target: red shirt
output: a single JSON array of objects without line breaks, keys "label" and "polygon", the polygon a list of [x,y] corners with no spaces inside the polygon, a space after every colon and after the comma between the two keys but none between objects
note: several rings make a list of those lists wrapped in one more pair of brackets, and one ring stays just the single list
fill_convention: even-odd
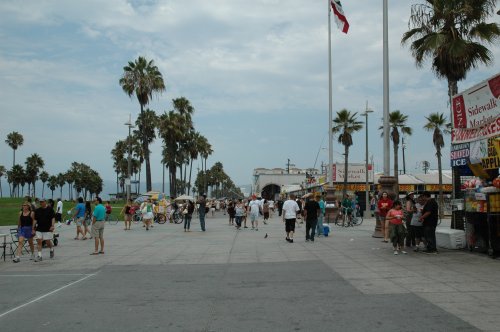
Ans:
[{"label": "red shirt", "polygon": [[385,217],[386,217],[387,213],[392,207],[393,205],[393,201],[389,198],[381,198],[378,202],[379,214],[380,216]]},{"label": "red shirt", "polygon": [[403,210],[400,210],[392,209],[387,213],[386,218],[392,224],[399,225],[403,224]]}]

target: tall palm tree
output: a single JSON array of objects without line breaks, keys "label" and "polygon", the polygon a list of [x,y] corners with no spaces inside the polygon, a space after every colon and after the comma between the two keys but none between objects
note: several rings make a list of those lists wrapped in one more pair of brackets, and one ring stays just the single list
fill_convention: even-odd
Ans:
[{"label": "tall palm tree", "polygon": [[6,170],[5,166],[1,165],[0,166],[0,197],[3,197],[2,186],[2,181],[1,183],[2,177],[6,174]]},{"label": "tall palm tree", "polygon": [[25,176],[26,178],[25,172],[22,166],[18,164],[15,164],[10,171],[7,171],[7,177],[8,181],[11,186],[11,192],[10,196],[13,197],[19,197],[19,186],[25,182]]},{"label": "tall palm tree", "polygon": [[357,120],[357,112],[351,114],[351,112],[346,109],[343,109],[336,113],[337,115],[333,121],[332,133],[339,134],[338,138],[338,142],[344,145],[344,180],[343,195],[345,196],[347,189],[348,170],[348,166],[349,148],[353,145],[352,134],[357,131],[361,130],[363,127],[363,123]]},{"label": "tall palm tree", "polygon": [[40,196],[44,197],[44,190],[45,184],[48,180],[49,179],[49,175],[48,172],[44,171],[42,171],[39,176],[39,178],[42,183],[42,195]]},{"label": "tall palm tree", "polygon": [[60,197],[62,200],[62,193],[63,187],[66,182],[65,175],[64,173],[58,173],[57,178],[57,185],[59,186],[60,190]]},{"label": "tall palm tree", "polygon": [[440,218],[444,217],[443,216],[443,208],[444,204],[443,200],[442,179],[442,162],[441,158],[442,156],[441,149],[445,146],[444,142],[443,133],[447,134],[451,133],[451,123],[447,122],[447,118],[445,117],[443,113],[432,113],[426,118],[427,122],[423,127],[428,131],[433,131],[433,143],[435,147],[436,151],[436,155],[438,163],[439,181],[439,210]]},{"label": "tall palm tree", "polygon": [[180,114],[173,111],[171,111],[160,116],[159,127],[159,133],[164,142],[162,156],[163,154],[162,163],[168,167],[169,173],[170,195],[175,196],[177,191],[176,184],[176,180],[177,166],[181,164],[179,163],[180,157],[180,143],[184,134],[184,118]]},{"label": "tall palm tree", "polygon": [[51,197],[53,200],[54,196],[54,191],[57,187],[58,185],[58,181],[57,176],[56,176],[53,175],[48,178],[48,182],[47,185],[48,187],[51,191]]},{"label": "tall palm tree", "polygon": [[[394,168],[394,176],[396,180],[398,180],[399,164],[399,146],[400,142],[401,134],[406,135],[412,135],[412,128],[407,125],[408,120],[408,116],[403,114],[398,110],[389,113],[389,125],[391,129],[390,135],[393,144]],[[399,193],[399,184],[397,181],[396,186],[396,198]],[[383,126],[378,127],[382,132],[383,137]]]},{"label": "tall palm tree", "polygon": [[467,73],[481,64],[491,65],[493,61],[491,51],[483,44],[494,44],[500,36],[500,26],[496,23],[486,23],[485,19],[494,14],[497,0],[425,0],[424,4],[416,4],[411,7],[411,13],[409,21],[410,30],[403,34],[402,41],[403,45],[411,41],[410,49],[418,67],[422,67],[426,59],[432,60],[431,67],[437,77],[447,79],[448,83],[448,94],[450,98],[458,92],[457,83],[466,78]]},{"label": "tall palm tree", "polygon": [[134,135],[142,144],[142,151],[144,154],[144,160],[146,164],[146,186],[147,191],[151,191],[151,175],[149,172],[149,186],[148,183],[148,168],[150,171],[150,154],[149,145],[153,142],[156,137],[156,131],[158,123],[159,118],[154,111],[148,108],[140,113],[136,121],[136,126],[138,129],[134,130]]},{"label": "tall palm tree", "polygon": [[23,145],[24,141],[24,139],[22,135],[15,131],[7,135],[7,139],[5,141],[13,150],[13,167],[16,163],[15,162],[15,152],[18,148],[19,147]]},{"label": "tall palm tree", "polygon": [[[161,73],[158,69],[153,60],[148,61],[145,57],[139,56],[134,62],[129,61],[127,66],[123,68],[124,72],[119,81],[119,83],[123,90],[129,97],[136,96],[139,103],[142,115],[144,112],[144,107],[149,104],[150,101],[155,94],[159,94],[165,90],[165,84]],[[146,181],[147,191],[152,190],[151,173],[149,154],[149,143],[146,135],[142,135],[142,142],[146,164]],[[139,126],[139,131],[143,131],[143,127]],[[144,121],[139,124],[144,124]]]}]

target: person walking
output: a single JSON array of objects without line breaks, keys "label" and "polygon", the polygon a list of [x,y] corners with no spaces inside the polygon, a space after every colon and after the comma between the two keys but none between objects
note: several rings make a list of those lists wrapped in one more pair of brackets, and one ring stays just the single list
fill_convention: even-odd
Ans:
[{"label": "person walking", "polygon": [[428,191],[424,191],[421,196],[423,197],[424,205],[422,211],[422,215],[420,219],[423,223],[423,229],[427,247],[423,252],[427,254],[436,254],[437,252],[435,231],[437,226],[438,218],[438,206],[437,202],[433,199]]},{"label": "person walking", "polygon": [[316,234],[318,237],[322,235],[323,235],[324,230],[323,229],[323,220],[326,213],[326,206],[322,196],[318,191],[315,195],[315,198],[318,203],[320,208],[320,212],[319,212],[317,224],[316,229]]},{"label": "person walking", "polygon": [[402,209],[402,205],[400,201],[395,201],[392,208],[388,211],[386,215],[386,219],[389,225],[390,233],[390,238],[393,245],[394,251],[394,255],[398,255],[399,251],[404,254],[408,253],[403,250],[404,243],[407,233],[406,228],[404,224],[404,217]]},{"label": "person walking", "polygon": [[147,199],[147,200],[144,204],[141,210],[143,217],[143,221],[147,231],[149,231],[152,221],[154,217],[153,210],[154,212],[154,207],[152,203],[151,199]]},{"label": "person walking", "polygon": [[230,201],[227,208],[227,212],[229,216],[229,225],[234,225],[235,213],[235,205],[233,201]]},{"label": "person walking", "polygon": [[90,234],[90,239],[94,238],[93,237],[91,232],[89,229],[90,224],[91,226],[92,220],[92,212],[91,203],[90,201],[86,201],[85,206],[85,218],[83,223],[84,229],[84,236],[85,238],[87,233]]},{"label": "person walking", "polygon": [[82,226],[85,222],[85,206],[83,202],[83,198],[79,196],[78,201],[78,202],[74,210],[73,217],[74,222],[75,220],[76,228],[76,235],[74,239],[78,241],[80,233],[82,236],[82,240],[86,240],[86,231],[85,234],[82,230]]},{"label": "person walking", "polygon": [[130,230],[132,222],[133,207],[132,209],[133,204],[132,199],[128,199],[127,203],[125,205],[122,209],[120,213],[120,215],[124,215],[124,222],[125,226],[124,230]]},{"label": "person walking", "polygon": [[61,200],[61,198],[58,198],[57,201],[55,216],[55,219],[58,224],[57,227],[61,227],[62,223],[61,225],[63,210],[63,203]]},{"label": "person walking", "polygon": [[316,225],[318,221],[318,216],[321,210],[318,202],[314,199],[308,198],[305,204],[304,209],[304,215],[306,222],[306,242],[310,241],[314,242],[314,238],[316,229]]},{"label": "person walking", "polygon": [[202,194],[198,199],[197,204],[199,204],[199,210],[198,208],[200,223],[201,231],[205,232],[206,230],[205,222],[206,210],[206,194]]},{"label": "person walking", "polygon": [[269,219],[270,210],[269,205],[269,203],[267,199],[264,199],[263,202],[262,206],[263,218],[263,223],[266,224],[267,224],[267,220]]},{"label": "person walking", "polygon": [[289,199],[283,203],[283,222],[285,223],[286,239],[289,243],[293,243],[293,238],[294,234],[297,215],[300,210],[299,206],[295,200],[295,195],[290,193]]},{"label": "person walking", "polygon": [[194,213],[195,207],[193,202],[189,200],[188,200],[185,207],[184,208],[183,212],[184,218],[184,232],[190,232],[190,225],[192,218],[192,214]]},{"label": "person walking", "polygon": [[[95,241],[95,245],[94,252],[89,255],[95,255],[104,254],[104,236],[103,238],[106,212],[105,208],[102,204],[102,200],[99,196],[95,199],[96,205],[93,212],[92,223],[92,235]],[[100,252],[99,249],[99,244],[100,246]]]},{"label": "person walking", "polygon": [[252,195],[252,199],[249,203],[248,208],[249,206],[250,218],[252,226],[252,230],[254,230],[258,231],[258,222],[260,210],[261,209],[259,201],[257,201],[257,199],[256,195]]},{"label": "person walking", "polygon": [[379,211],[378,213],[380,221],[381,229],[384,238],[383,242],[388,243],[389,241],[389,221],[386,220],[386,216],[388,211],[392,208],[393,204],[393,202],[389,197],[387,192],[383,192],[381,197],[378,202],[378,207]]},{"label": "person walking", "polygon": [[245,215],[245,206],[242,200],[243,199],[238,199],[238,202],[236,203],[235,210],[235,220],[236,224],[235,226],[237,229],[238,230],[241,228],[243,216]]},{"label": "person walking", "polygon": [[404,219],[405,223],[408,233],[405,243],[406,247],[410,248],[414,248],[416,243],[415,239],[415,235],[411,226],[412,217],[415,212],[415,207],[414,192],[407,193],[404,211]]},{"label": "person walking", "polygon": [[34,253],[34,248],[33,237],[35,233],[35,217],[34,213],[31,208],[31,204],[28,202],[24,202],[22,205],[22,210],[19,214],[18,223],[18,244],[16,253],[12,262],[16,263],[20,262],[20,257],[22,254],[22,250],[24,246],[24,241],[27,240],[31,251],[31,256],[30,260],[33,260],[35,258]]},{"label": "person walking", "polygon": [[52,244],[55,219],[55,214],[53,208],[47,205],[47,202],[43,197],[40,201],[40,207],[36,209],[34,215],[35,219],[38,254],[36,258],[35,257],[35,262],[42,261],[42,242],[45,241],[50,251],[50,259],[54,258],[54,248]]}]

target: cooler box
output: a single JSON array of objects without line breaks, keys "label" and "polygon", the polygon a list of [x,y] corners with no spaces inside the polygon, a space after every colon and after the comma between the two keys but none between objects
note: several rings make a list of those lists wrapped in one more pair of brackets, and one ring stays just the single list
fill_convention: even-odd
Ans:
[{"label": "cooler box", "polygon": [[460,249],[466,247],[465,234],[464,230],[448,229],[436,229],[436,237],[437,247],[449,249]]},{"label": "cooler box", "polygon": [[329,234],[330,230],[330,226],[327,224],[323,224],[323,235],[327,237]]}]

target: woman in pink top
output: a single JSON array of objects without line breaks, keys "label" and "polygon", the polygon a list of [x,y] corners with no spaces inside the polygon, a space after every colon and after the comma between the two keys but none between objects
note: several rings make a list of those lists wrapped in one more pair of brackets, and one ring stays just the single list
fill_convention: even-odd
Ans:
[{"label": "woman in pink top", "polygon": [[390,238],[394,248],[394,255],[398,255],[399,249],[403,254],[407,253],[403,250],[404,243],[407,233],[406,228],[404,224],[403,215],[402,205],[400,201],[394,201],[392,209],[387,212],[386,219],[389,223],[390,231]]}]

